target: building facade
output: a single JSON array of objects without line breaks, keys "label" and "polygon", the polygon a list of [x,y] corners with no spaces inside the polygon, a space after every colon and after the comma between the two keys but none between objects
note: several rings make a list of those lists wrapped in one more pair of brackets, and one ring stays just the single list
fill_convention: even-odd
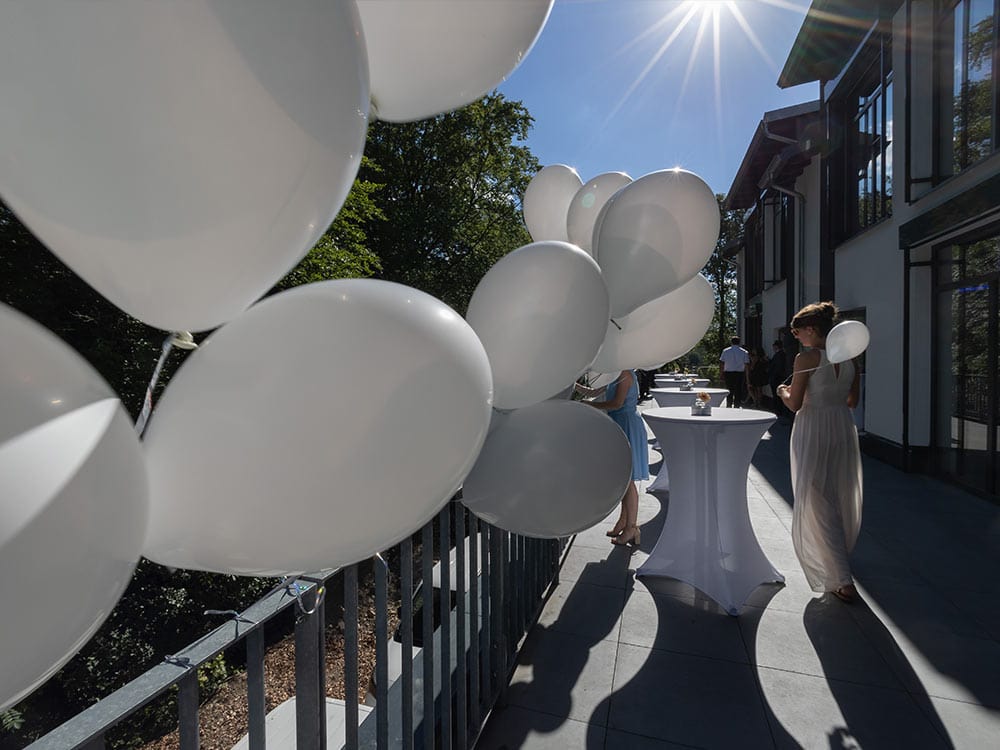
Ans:
[{"label": "building facade", "polygon": [[746,233],[735,253],[739,267],[744,336],[751,341],[789,340],[785,326],[800,305],[820,299],[835,299],[845,316],[866,322],[872,339],[863,360],[864,408],[859,418],[864,449],[901,468],[934,472],[993,499],[1000,498],[1000,204],[1000,78],[1000,0],[814,0],[778,80],[779,87],[819,81],[821,97],[817,101],[764,114],[729,193],[727,207],[746,210]]}]

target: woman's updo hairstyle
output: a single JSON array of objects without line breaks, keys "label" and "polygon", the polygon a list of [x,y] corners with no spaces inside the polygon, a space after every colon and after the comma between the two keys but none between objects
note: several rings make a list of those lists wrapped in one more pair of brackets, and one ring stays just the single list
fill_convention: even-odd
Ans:
[{"label": "woman's updo hairstyle", "polygon": [[836,305],[830,301],[824,301],[806,305],[794,316],[791,322],[791,328],[803,328],[809,326],[815,327],[821,336],[825,337],[836,323],[839,311]]}]

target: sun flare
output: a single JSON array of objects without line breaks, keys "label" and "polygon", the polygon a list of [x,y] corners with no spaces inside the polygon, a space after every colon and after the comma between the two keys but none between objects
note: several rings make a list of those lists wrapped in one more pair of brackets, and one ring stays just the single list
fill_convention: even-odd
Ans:
[{"label": "sun flare", "polygon": [[[663,15],[622,48],[623,52],[651,39],[662,39],[636,77],[626,88],[607,116],[609,122],[640,88],[649,75],[656,69],[673,45],[688,43],[690,48],[676,104],[682,100],[692,76],[703,55],[709,53],[702,51],[706,37],[710,38],[714,89],[714,108],[717,121],[722,122],[723,110],[721,73],[724,38],[732,34],[742,34],[747,40],[769,69],[777,71],[778,64],[763,43],[741,6],[747,7],[750,3],[746,0],[661,0],[664,7]],[[804,14],[808,7],[808,0],[754,0],[754,4],[760,4]]]}]

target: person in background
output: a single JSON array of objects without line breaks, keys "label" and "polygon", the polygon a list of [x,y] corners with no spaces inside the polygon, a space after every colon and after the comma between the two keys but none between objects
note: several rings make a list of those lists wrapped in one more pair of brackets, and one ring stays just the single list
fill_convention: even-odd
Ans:
[{"label": "person in background", "polygon": [[763,387],[768,384],[769,372],[769,361],[764,350],[760,347],[756,347],[751,354],[751,359],[749,367],[749,397],[755,408],[763,408]]},{"label": "person in background", "polygon": [[603,388],[593,389],[576,384],[575,388],[582,396],[591,397],[603,395],[602,399],[584,401],[589,405],[604,411],[621,427],[630,445],[632,456],[632,471],[631,478],[622,501],[619,519],[607,534],[615,545],[639,545],[641,541],[640,529],[637,524],[638,506],[638,492],[635,481],[649,479],[648,456],[648,439],[645,425],[637,409],[638,397],[638,385],[635,373],[631,370],[623,370],[616,379]]},{"label": "person in background", "polygon": [[740,339],[737,335],[730,339],[731,345],[722,351],[719,362],[723,375],[724,383],[729,392],[727,398],[727,407],[732,407],[741,405],[745,397],[744,390],[749,383],[749,368],[750,358],[748,352],[740,346]]},{"label": "person in background", "polygon": [[639,390],[638,399],[640,403],[650,398],[650,389],[654,384],[654,371],[650,370],[636,370]]},{"label": "person in background", "polygon": [[768,383],[773,396],[775,413],[779,418],[788,417],[790,413],[778,394],[778,386],[782,384],[787,377],[787,357],[780,340],[775,340],[772,344],[772,354],[768,368]]},{"label": "person in background", "polygon": [[860,532],[862,504],[862,470],[856,429],[851,411],[859,399],[859,369],[852,360],[832,365],[826,355],[826,337],[836,321],[837,307],[831,302],[817,302],[802,308],[791,321],[792,332],[806,349],[795,358],[791,385],[779,385],[778,392],[787,408],[797,413],[790,439],[791,474],[794,498],[792,530],[793,547],[813,591],[828,592],[849,604],[858,598],[848,560]]}]

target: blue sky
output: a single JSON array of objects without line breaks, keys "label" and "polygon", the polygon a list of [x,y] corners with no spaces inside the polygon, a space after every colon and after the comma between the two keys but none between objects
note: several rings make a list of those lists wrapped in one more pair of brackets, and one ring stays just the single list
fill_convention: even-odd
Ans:
[{"label": "blue sky", "polygon": [[781,90],[776,82],[809,4],[807,0],[556,0],[548,21],[530,54],[499,88],[506,97],[523,101],[536,121],[527,143],[543,165],[562,163],[576,168],[583,181],[608,171],[624,171],[634,179],[652,171],[679,166],[699,174],[716,193],[727,193],[762,113],[818,98],[817,83]]}]

